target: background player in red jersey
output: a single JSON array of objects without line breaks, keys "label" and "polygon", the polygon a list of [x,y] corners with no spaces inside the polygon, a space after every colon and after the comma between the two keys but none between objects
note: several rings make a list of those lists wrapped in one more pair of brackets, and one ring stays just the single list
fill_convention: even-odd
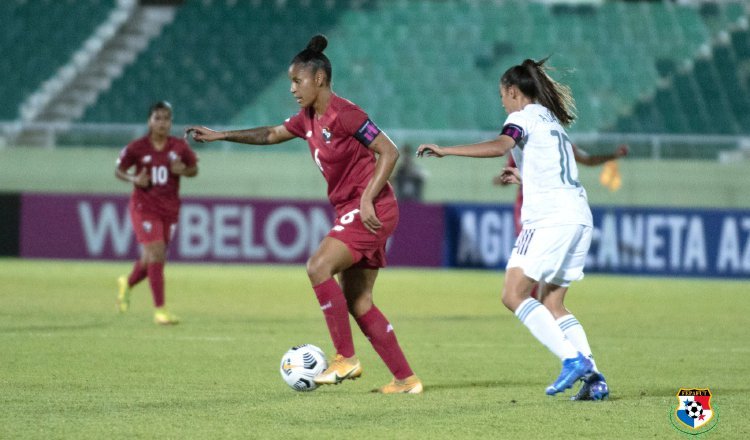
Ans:
[{"label": "background player in red jersey", "polygon": [[[136,261],[130,275],[119,277],[117,302],[120,312],[126,312],[129,308],[131,288],[148,276],[155,307],[154,321],[158,324],[176,324],[179,320],[165,308],[164,269],[167,246],[173,235],[177,224],[180,206],[179,191],[180,177],[196,177],[198,170],[196,155],[184,140],[169,135],[172,125],[172,107],[167,101],[159,101],[150,108],[148,124],[149,131],[147,135],[130,143],[121,151],[115,172],[116,177],[134,185],[129,205],[129,210],[134,231],[142,249],[141,258]],[[127,171],[134,167],[133,174]]]},{"label": "background player in red jersey", "polygon": [[[329,368],[314,379],[318,384],[336,384],[346,379],[354,379],[362,375],[362,368],[355,354],[349,319],[349,312],[394,376],[392,382],[374,391],[387,394],[398,393],[419,394],[423,389],[422,383],[412,371],[400,347],[390,323],[373,303],[373,289],[379,269],[386,266],[385,243],[397,225],[399,214],[397,202],[388,180],[399,156],[398,149],[358,106],[336,95],[331,88],[332,71],[329,59],[322,53],[328,43],[324,36],[318,35],[311,39],[307,47],[293,58],[288,71],[292,94],[301,108],[299,112],[279,125],[234,131],[220,132],[196,125],[187,129],[196,141],[207,142],[220,140],[257,145],[275,144],[299,137],[307,140],[311,155],[328,183],[328,197],[336,213],[335,225],[307,262],[307,273],[325,317],[329,332],[337,353]],[[334,278],[338,274],[339,284]]]}]

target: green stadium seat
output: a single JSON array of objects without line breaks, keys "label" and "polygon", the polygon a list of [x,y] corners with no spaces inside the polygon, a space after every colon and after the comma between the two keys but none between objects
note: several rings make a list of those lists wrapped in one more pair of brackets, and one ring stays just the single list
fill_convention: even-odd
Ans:
[{"label": "green stadium seat", "polygon": [[[114,6],[116,0],[95,0],[67,1],[37,0],[33,1],[15,0],[0,1],[0,19],[3,25],[0,31],[0,39],[3,43],[0,47],[0,53],[3,58],[3,87],[0,87],[0,120],[11,120],[19,117],[19,108],[24,99],[36,90],[60,68],[67,63],[72,55],[105,19]],[[76,17],[75,21],[69,18]]]},{"label": "green stadium seat", "polygon": [[[295,109],[286,96],[286,64],[316,31],[327,33],[331,41],[327,52],[334,65],[334,91],[362,105],[384,128],[497,129],[504,117],[497,95],[497,81],[504,70],[528,57],[540,59],[551,54],[552,76],[571,85],[581,117],[571,130],[581,132],[627,127],[631,130],[692,131],[705,124],[719,127],[709,111],[736,111],[748,105],[741,87],[725,84],[722,93],[732,96],[723,108],[708,106],[701,83],[709,77],[676,72],[684,59],[691,59],[700,46],[710,41],[712,26],[727,26],[746,14],[744,8],[730,2],[708,20],[698,9],[667,2],[606,2],[594,7],[563,6],[517,0],[498,2],[468,2],[461,0],[392,0],[311,2],[307,0],[209,0],[182,4],[173,22],[86,113],[85,121],[108,121],[115,114],[121,122],[142,122],[143,105],[155,96],[180,102],[179,120],[211,124],[271,122]],[[735,54],[750,53],[746,32],[731,35]],[[666,97],[687,109],[668,112],[661,100]],[[732,75],[716,63],[714,76],[725,82]],[[664,91],[657,87],[660,77],[674,78]],[[642,97],[651,94],[653,101]]]},{"label": "green stadium seat", "polygon": [[664,128],[666,133],[688,133],[690,129],[685,113],[682,109],[686,107],[682,103],[672,87],[667,86],[658,88],[654,98],[658,111],[661,116]]}]

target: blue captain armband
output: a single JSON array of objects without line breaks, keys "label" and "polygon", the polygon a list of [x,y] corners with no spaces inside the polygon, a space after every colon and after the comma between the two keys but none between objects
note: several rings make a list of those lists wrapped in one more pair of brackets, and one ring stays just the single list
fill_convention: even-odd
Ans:
[{"label": "blue captain armband", "polygon": [[514,140],[516,144],[521,144],[524,136],[524,130],[520,126],[513,124],[507,124],[502,128],[501,135],[506,135],[510,137]]}]

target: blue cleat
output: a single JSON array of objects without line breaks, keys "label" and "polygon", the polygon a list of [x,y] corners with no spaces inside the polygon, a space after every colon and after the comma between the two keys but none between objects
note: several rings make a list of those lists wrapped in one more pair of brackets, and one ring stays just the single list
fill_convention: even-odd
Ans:
[{"label": "blue cleat", "polygon": [[569,388],[577,381],[592,371],[593,363],[586,357],[583,354],[579,353],[577,357],[563,360],[562,370],[559,376],[552,385],[548,386],[545,391],[547,395],[554,395]]},{"label": "blue cleat", "polygon": [[587,375],[583,378],[583,384],[576,395],[570,398],[573,400],[579,400],[583,401],[598,400],[605,400],[609,395],[609,391],[604,376],[600,373],[595,372]]}]

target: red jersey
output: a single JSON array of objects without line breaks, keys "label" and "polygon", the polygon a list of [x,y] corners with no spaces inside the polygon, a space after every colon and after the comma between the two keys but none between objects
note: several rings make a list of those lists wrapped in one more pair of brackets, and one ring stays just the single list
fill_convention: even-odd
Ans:
[{"label": "red jersey", "polygon": [[[291,133],[307,141],[313,159],[320,169],[328,185],[328,199],[339,214],[347,210],[357,208],[362,194],[374,174],[376,162],[375,153],[367,148],[380,131],[364,111],[352,102],[332,94],[328,107],[322,117],[316,118],[312,107],[303,108],[295,115],[285,121],[284,126]],[[375,199],[375,201],[385,197],[395,198],[391,185],[387,183]]]},{"label": "red jersey", "polygon": [[126,171],[134,165],[136,175],[145,167],[150,178],[150,184],[146,189],[135,186],[131,198],[131,209],[141,212],[175,219],[178,217],[180,205],[179,192],[180,176],[170,172],[171,161],[178,158],[188,167],[194,167],[197,162],[197,156],[185,141],[176,137],[168,136],[165,146],[160,152],[156,150],[150,140],[148,135],[129,143],[120,153],[117,165],[120,170]]}]

